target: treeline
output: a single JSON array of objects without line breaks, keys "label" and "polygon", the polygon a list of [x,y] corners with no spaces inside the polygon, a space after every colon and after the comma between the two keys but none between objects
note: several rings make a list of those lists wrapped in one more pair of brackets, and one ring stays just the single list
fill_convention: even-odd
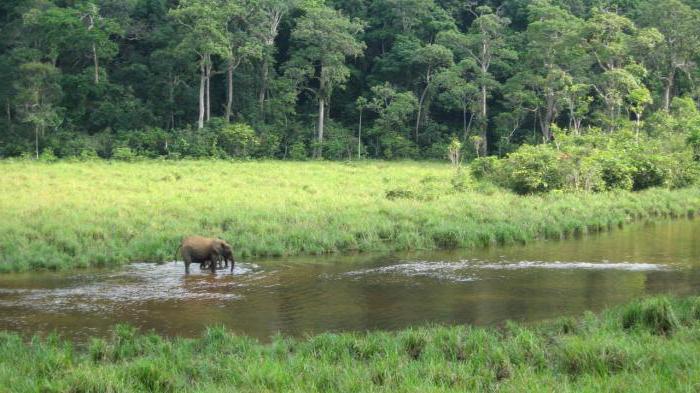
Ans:
[{"label": "treeline", "polygon": [[494,1],[409,0],[4,0],[0,5],[0,102],[5,116],[0,133],[0,157],[18,156],[131,158],[137,156],[200,157],[353,158],[444,158],[452,141],[458,140],[466,156],[505,155],[521,145],[557,141],[560,135],[626,135],[637,144],[653,139],[667,142],[675,152],[700,144],[700,122],[697,110],[700,45],[700,2],[693,0],[516,0]]}]

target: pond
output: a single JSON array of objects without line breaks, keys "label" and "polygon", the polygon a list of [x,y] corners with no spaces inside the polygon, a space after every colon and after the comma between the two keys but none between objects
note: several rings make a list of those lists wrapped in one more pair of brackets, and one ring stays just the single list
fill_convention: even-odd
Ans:
[{"label": "pond", "polygon": [[370,329],[396,329],[427,323],[493,325],[509,320],[530,322],[567,315],[579,315],[586,310],[596,311],[648,294],[666,293],[683,295],[700,293],[700,220],[680,220],[636,224],[609,232],[567,240],[534,242],[528,245],[472,250],[403,253],[386,255],[366,254],[351,256],[301,257],[238,262],[233,274],[224,270],[213,274],[194,268],[192,275],[185,276],[182,262],[161,264],[135,263],[120,269],[12,274],[0,276],[0,329],[30,334],[57,331],[63,336],[81,341],[90,336],[107,336],[115,323],[125,323],[170,336],[198,336],[206,326],[223,325],[236,332],[266,340],[273,334],[300,336],[329,331],[362,331]]}]

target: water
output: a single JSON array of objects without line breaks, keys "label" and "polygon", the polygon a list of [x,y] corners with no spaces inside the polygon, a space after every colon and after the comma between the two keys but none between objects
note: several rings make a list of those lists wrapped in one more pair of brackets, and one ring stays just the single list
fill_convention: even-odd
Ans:
[{"label": "water", "polygon": [[114,324],[124,322],[166,335],[198,336],[207,325],[224,325],[236,332],[266,340],[275,333],[298,336],[328,331],[363,331],[369,329],[395,329],[426,323],[493,325],[509,320],[530,322],[566,315],[578,315],[586,310],[596,311],[646,294],[667,293],[682,295],[700,294],[700,222],[683,220],[651,224],[636,224],[620,230],[571,240],[538,242],[525,246],[502,247],[483,250],[347,256],[293,258],[239,262],[232,276],[227,270],[212,274],[195,268],[190,276],[185,276],[183,263],[152,264],[136,263],[118,270],[88,270],[64,273],[31,273],[0,276],[0,330],[10,330],[30,334],[57,331],[64,336],[82,341],[89,336],[108,336]]}]

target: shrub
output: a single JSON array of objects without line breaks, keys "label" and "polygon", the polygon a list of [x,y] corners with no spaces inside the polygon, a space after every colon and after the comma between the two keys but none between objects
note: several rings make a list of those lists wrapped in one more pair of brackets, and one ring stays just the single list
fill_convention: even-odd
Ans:
[{"label": "shrub", "polygon": [[227,156],[235,158],[241,158],[250,157],[255,151],[259,145],[259,141],[253,128],[243,123],[235,123],[233,124],[225,124],[217,129],[217,145]]},{"label": "shrub", "polygon": [[601,176],[607,190],[619,189],[624,190],[631,190],[634,184],[633,176],[635,171],[635,169],[626,158],[612,152],[607,152],[598,155],[595,159],[600,164],[601,170]]},{"label": "shrub", "polygon": [[115,147],[112,153],[112,158],[116,160],[123,161],[134,161],[137,157],[136,153],[132,149],[128,147]]},{"label": "shrub", "polygon": [[418,151],[414,143],[401,135],[392,132],[384,135],[380,138],[382,148],[382,152],[385,158],[390,159],[412,158],[417,156]]},{"label": "shrub", "polygon": [[471,173],[474,178],[478,180],[492,180],[500,175],[501,161],[497,157],[493,156],[487,156],[474,159],[471,163],[470,166]]},{"label": "shrub", "polygon": [[694,161],[700,161],[700,128],[694,128],[689,134],[686,139],[686,143],[690,148],[692,152]]},{"label": "shrub", "polygon": [[553,149],[548,145],[539,145],[535,146],[525,145],[510,155],[503,161],[503,174],[506,186],[519,194],[524,194],[546,192],[561,188],[564,183],[564,177],[562,171],[562,160],[566,158]]},{"label": "shrub", "polygon": [[45,148],[41,153],[39,156],[39,161],[47,163],[51,163],[57,161],[58,159],[54,153],[54,150],[51,148]]},{"label": "shrub", "polygon": [[297,140],[289,149],[289,159],[298,161],[302,161],[308,159],[308,154],[306,146],[303,142]]},{"label": "shrub", "polygon": [[636,191],[654,187],[659,187],[665,185],[670,176],[668,169],[668,164],[664,159],[657,155],[641,153],[643,154],[637,154],[633,157],[634,171],[632,175],[633,185],[632,189]]}]

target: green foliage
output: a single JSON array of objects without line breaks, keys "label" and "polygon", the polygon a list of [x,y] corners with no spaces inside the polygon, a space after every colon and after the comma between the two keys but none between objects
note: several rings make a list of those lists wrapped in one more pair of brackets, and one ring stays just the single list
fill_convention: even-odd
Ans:
[{"label": "green foliage", "polygon": [[622,328],[627,329],[640,328],[647,329],[656,334],[670,335],[679,328],[679,322],[676,316],[669,298],[660,297],[660,298],[647,299],[642,301],[637,301],[627,306],[622,316]]},{"label": "green foliage", "polygon": [[133,161],[137,159],[137,155],[131,148],[122,146],[120,147],[115,147],[112,153],[112,158],[119,161],[124,161],[128,162]]},{"label": "green foliage", "polygon": [[[319,1],[263,0],[256,1],[186,0],[145,5],[138,1],[110,2],[48,0],[38,3],[6,2],[0,11],[0,57],[1,157],[35,155],[50,147],[58,158],[79,157],[84,150],[109,159],[115,147],[129,147],[137,156],[177,158],[289,158],[292,146],[301,141],[316,158],[345,160],[351,157],[402,159],[407,158],[443,159],[445,150],[456,130],[467,157],[514,153],[521,144],[558,143],[557,129],[582,138],[594,133],[600,140],[596,149],[621,151],[620,164],[593,158],[594,152],[570,154],[573,158],[560,161],[565,176],[563,188],[586,190],[628,188],[624,167],[635,167],[629,147],[613,146],[621,135],[631,134],[634,143],[654,145],[653,154],[672,155],[693,151],[697,162],[700,152],[696,130],[700,128],[693,69],[700,51],[700,11],[695,3],[672,0],[668,3],[632,2],[511,1],[500,4],[456,5],[446,1],[376,0],[360,6],[351,0]],[[660,174],[644,162],[639,165],[637,188],[658,184]],[[550,189],[533,175],[523,192]],[[684,181],[663,180],[664,186],[688,183]],[[664,166],[678,173],[685,172],[669,162]],[[293,158],[304,159],[298,144]]]},{"label": "green foliage", "polygon": [[566,157],[548,145],[529,146],[525,145],[515,152],[510,154],[503,162],[500,175],[504,177],[500,181],[507,187],[520,194],[528,194],[533,193],[546,192],[557,189],[561,189],[564,185],[564,174],[562,162],[567,159]]},{"label": "green foliage", "polygon": [[260,142],[253,128],[245,124],[240,123],[228,124],[224,123],[214,131],[217,135],[217,145],[223,152],[226,156],[234,158],[244,158],[249,157],[256,152],[260,144]]}]

